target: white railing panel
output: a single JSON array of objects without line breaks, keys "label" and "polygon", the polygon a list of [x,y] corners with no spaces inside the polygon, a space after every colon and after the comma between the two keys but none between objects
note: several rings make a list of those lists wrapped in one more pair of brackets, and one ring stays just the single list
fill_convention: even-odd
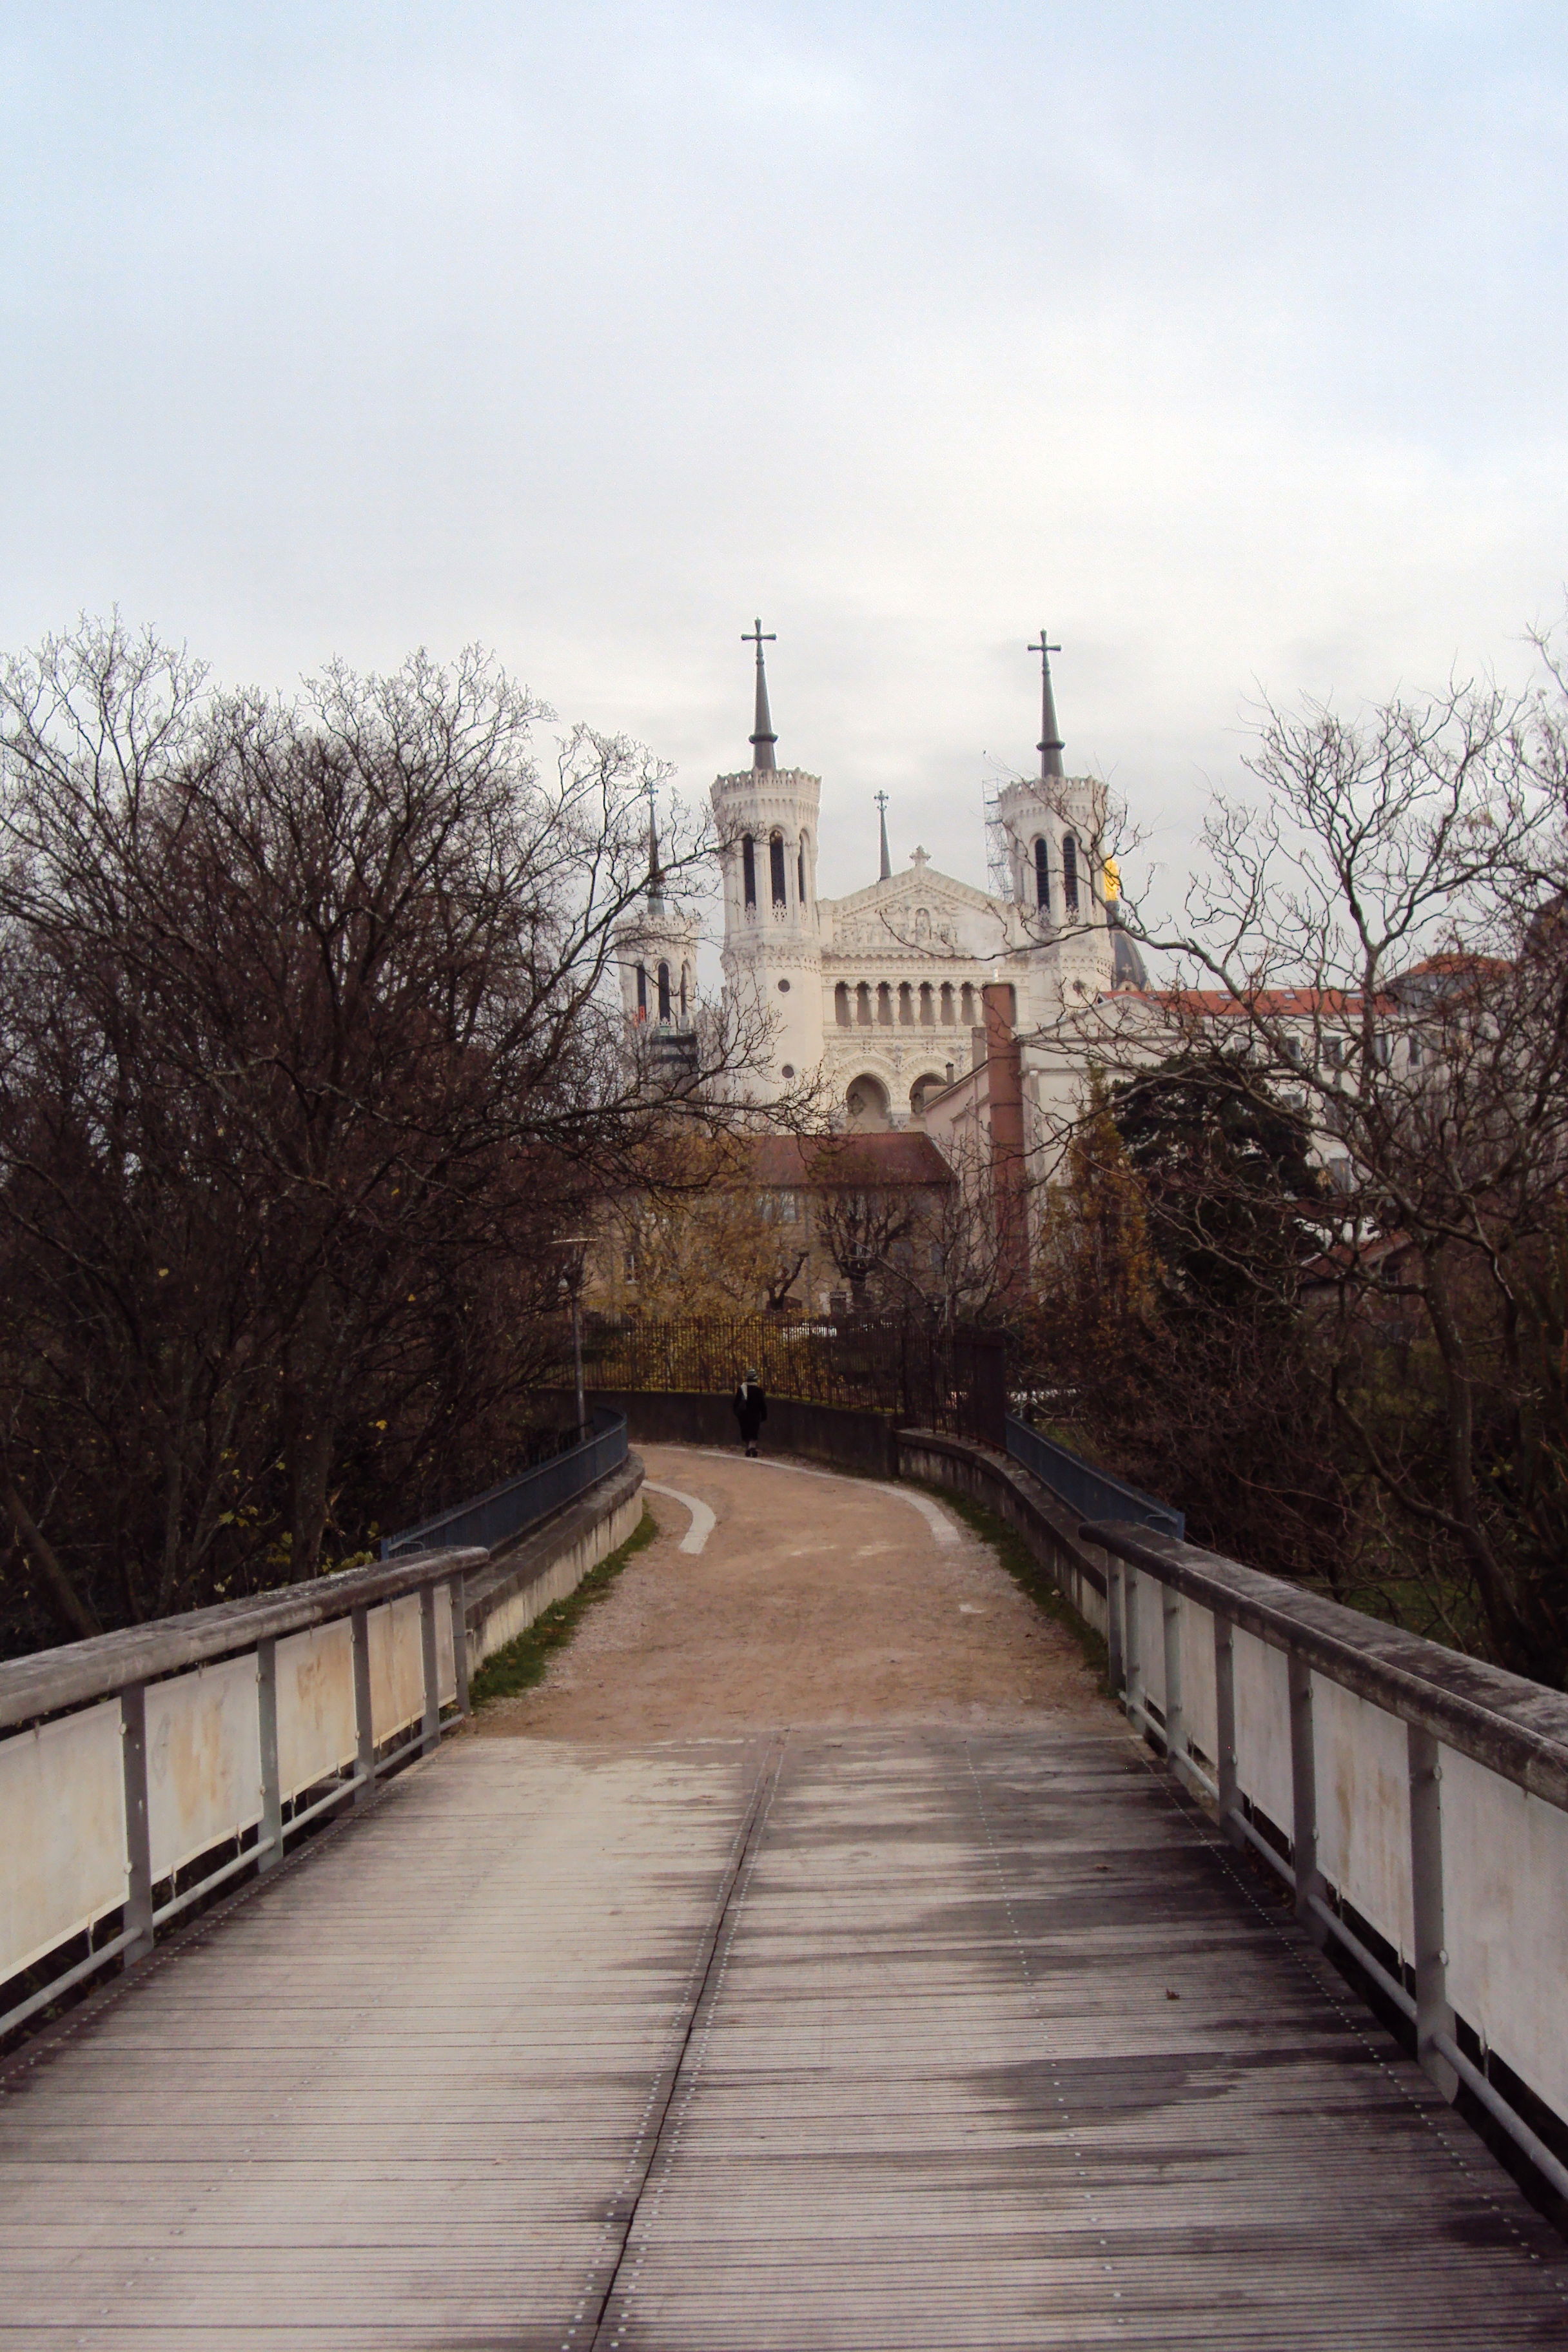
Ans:
[{"label": "white railing panel", "polygon": [[368,1627],[374,1738],[378,1746],[424,1714],[424,1676],[420,1597],[416,1591],[370,1611]]},{"label": "white railing panel", "polygon": [[1237,1626],[1234,1635],[1234,1669],[1238,1790],[1289,1837],[1293,1819],[1289,1667],[1284,1653]]},{"label": "white railing panel", "polygon": [[1184,1597],[1181,1603],[1180,1635],[1183,1708],[1186,1738],[1213,1762],[1218,1758],[1213,1614],[1206,1609]]},{"label": "white railing panel", "polygon": [[285,1801],[354,1763],[357,1748],[351,1621],[342,1619],[279,1641],[277,1649],[277,1697],[280,1794]]},{"label": "white railing panel", "polygon": [[1559,2116],[1568,2115],[1568,2040],[1563,2032],[1563,1987],[1568,1960],[1568,1815],[1445,1746],[1440,1748],[1445,1932],[1448,1953],[1447,1994],[1454,2008]]},{"label": "white railing panel", "polygon": [[450,1586],[443,1584],[435,1589],[435,1601],[437,1661],[437,1689],[442,1703],[456,1703],[457,1686]]},{"label": "white railing panel", "polygon": [[155,1884],[192,1859],[258,1822],[262,1811],[257,1658],[253,1652],[148,1686],[146,1693],[149,1820],[153,1876]]},{"label": "white railing panel", "polygon": [[1405,1958],[1413,1950],[1408,1744],[1405,1723],[1314,1672],[1312,1678],[1313,1741],[1317,1794],[1318,1858],[1320,1871],[1340,1893]]},{"label": "white railing panel", "polygon": [[116,1698],[0,1741],[0,1819],[5,1825],[5,1869],[0,1874],[0,1979],[14,1976],[125,1902],[128,1891],[121,1706]]}]

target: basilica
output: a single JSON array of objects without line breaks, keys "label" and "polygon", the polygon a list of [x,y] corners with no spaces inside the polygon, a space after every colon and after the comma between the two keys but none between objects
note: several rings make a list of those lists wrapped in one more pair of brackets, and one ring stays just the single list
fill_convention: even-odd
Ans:
[{"label": "basilica", "polygon": [[[726,990],[762,1009],[772,1034],[772,1066],[757,1079],[768,1094],[813,1082],[831,1126],[865,1132],[923,1127],[942,1145],[984,1113],[984,1071],[1002,1047],[1016,1062],[1026,1151],[1080,1093],[1083,1058],[1068,1045],[1075,1016],[1115,992],[1145,984],[1135,948],[1117,924],[1117,870],[1105,847],[1107,792],[1099,779],[1068,774],[1057,723],[1047,641],[1041,632],[1042,722],[1037,773],[1005,785],[996,796],[992,821],[994,889],[986,891],[938,871],[919,847],[903,872],[892,871],[882,800],[879,876],[837,899],[816,894],[821,780],[802,769],[778,764],[760,622],[748,641],[755,644],[755,712],[750,767],[718,778],[711,789],[722,881],[722,968]],[[628,1013],[663,1026],[681,1025],[695,982],[697,933],[692,920],[661,903],[626,975]]]}]

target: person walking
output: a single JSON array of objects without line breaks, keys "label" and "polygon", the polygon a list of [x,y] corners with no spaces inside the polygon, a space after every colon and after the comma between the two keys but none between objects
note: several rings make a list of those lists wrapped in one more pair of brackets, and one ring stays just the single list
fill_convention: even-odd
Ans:
[{"label": "person walking", "polygon": [[755,1368],[747,1368],[731,1400],[747,1457],[757,1457],[759,1451],[757,1440],[760,1428],[767,1414],[765,1392]]}]

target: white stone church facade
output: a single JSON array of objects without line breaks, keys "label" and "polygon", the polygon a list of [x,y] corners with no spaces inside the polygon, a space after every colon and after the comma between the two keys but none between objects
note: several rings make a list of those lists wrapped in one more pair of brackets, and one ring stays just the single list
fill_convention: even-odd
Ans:
[{"label": "white stone church facade", "polygon": [[1008,784],[998,796],[1010,887],[998,896],[939,872],[918,847],[906,871],[891,872],[883,813],[879,878],[837,899],[816,896],[821,782],[804,770],[777,767],[760,639],[757,646],[757,711],[752,769],[718,778],[710,794],[721,848],[724,984],[772,1015],[774,1084],[818,1078],[833,1124],[859,1129],[923,1125],[945,1090],[961,1084],[982,1053],[983,990],[1009,982],[1028,1103],[1043,1117],[1076,1089],[1075,1055],[1062,1052],[1063,1018],[1143,976],[1115,923],[1115,878],[1103,856],[1106,790],[1097,779],[1065,774],[1042,636],[1043,715],[1039,775]]}]

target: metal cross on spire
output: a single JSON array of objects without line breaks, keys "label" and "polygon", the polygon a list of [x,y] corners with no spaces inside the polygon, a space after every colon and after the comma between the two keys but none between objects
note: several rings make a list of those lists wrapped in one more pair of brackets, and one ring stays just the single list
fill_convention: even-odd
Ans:
[{"label": "metal cross on spire", "polygon": [[753,751],[753,771],[771,772],[775,769],[774,747],[777,739],[772,726],[763,648],[765,643],[776,642],[776,633],[763,633],[759,615],[751,633],[742,633],[742,641],[754,643],[756,649],[756,672],[754,730],[750,739]]},{"label": "metal cross on spire", "polygon": [[885,791],[879,791],[873,798],[879,808],[880,834],[880,879],[890,879],[891,870],[888,835],[886,822],[886,810],[889,803],[889,797]]},{"label": "metal cross on spire", "polygon": [[1046,629],[1042,626],[1039,643],[1028,646],[1027,650],[1039,653],[1042,660],[1042,738],[1037,747],[1041,756],[1041,779],[1061,779],[1064,775],[1061,755],[1064,748],[1059,733],[1055,707],[1049,663],[1050,653],[1062,651],[1061,646],[1048,643]]}]

